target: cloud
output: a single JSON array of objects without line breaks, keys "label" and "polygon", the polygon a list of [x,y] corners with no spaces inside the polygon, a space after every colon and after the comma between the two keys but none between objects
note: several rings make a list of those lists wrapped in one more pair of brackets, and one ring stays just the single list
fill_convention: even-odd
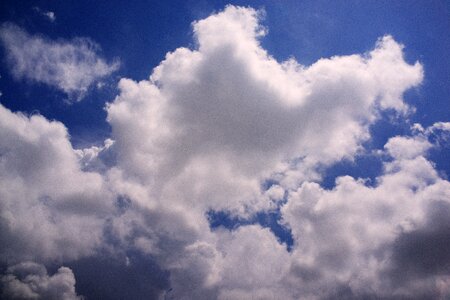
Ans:
[{"label": "cloud", "polygon": [[38,7],[33,7],[33,10],[40,14],[42,16],[46,17],[50,22],[54,22],[56,20],[56,16],[54,12],[50,11],[46,11],[41,9]]},{"label": "cloud", "polygon": [[450,276],[450,222],[448,218],[450,214],[450,204],[446,201],[438,200],[431,203],[427,208],[426,213],[425,224],[411,231],[404,232],[396,239],[393,254],[395,276],[397,280],[403,281],[411,278],[421,278],[436,275],[445,275]]},{"label": "cloud", "polygon": [[108,138],[104,142],[104,146],[92,146],[88,148],[74,150],[83,169],[84,170],[99,171],[107,169],[107,167],[113,165],[115,161],[114,146],[114,141]]},{"label": "cloud", "polygon": [[6,275],[2,276],[0,280],[3,286],[3,294],[2,296],[8,299],[48,299],[79,300],[84,299],[75,293],[75,279],[72,270],[66,267],[60,267],[55,274],[49,276],[45,267],[45,266],[31,262],[25,262],[9,267]]},{"label": "cloud", "polygon": [[59,122],[51,122],[39,115],[28,117],[18,113],[13,113],[0,105],[0,179],[0,226],[2,234],[0,238],[0,257],[11,264],[26,260],[49,261],[60,261],[64,259],[72,259],[92,253],[94,248],[102,242],[102,226],[104,219],[114,210],[113,197],[102,177],[96,173],[81,171],[78,159],[69,141],[66,128]]},{"label": "cloud", "polygon": [[384,147],[389,155],[397,159],[408,159],[414,158],[422,154],[432,147],[432,145],[425,137],[421,138],[416,137],[414,138],[408,138],[397,136],[390,139],[389,140]]},{"label": "cloud", "polygon": [[[210,298],[216,286],[219,297],[236,297],[245,291],[260,295],[272,290],[272,298],[277,298],[275,291],[285,287],[285,282],[298,280],[286,272],[270,278],[270,285],[257,275],[264,274],[259,263],[243,266],[247,256],[220,248],[223,242],[209,232],[203,216],[209,210],[225,210],[241,216],[272,208],[271,202],[261,195],[260,181],[277,169],[284,187],[299,186],[303,182],[296,176],[299,172],[306,173],[322,164],[330,164],[355,155],[369,137],[368,126],[377,120],[379,110],[393,109],[406,114],[409,108],[401,97],[404,91],[420,83],[423,77],[421,64],[410,65],[403,60],[402,47],[389,36],[381,38],[370,53],[322,59],[310,66],[302,66],[292,59],[280,64],[260,47],[258,38],[265,34],[259,25],[259,13],[253,10],[229,6],[222,12],[195,23],[193,27],[198,46],[195,50],[180,48],[168,54],[163,62],[155,68],[149,80],[138,82],[123,78],[119,84],[120,94],[107,108],[118,157],[118,165],[113,174],[120,174],[120,181],[147,191],[147,200],[131,198],[151,211],[149,218],[164,215],[183,220],[176,224],[161,222],[150,227],[156,227],[149,252],[157,257],[167,239],[179,238],[177,232],[189,230],[179,239],[179,250],[172,249],[178,259],[164,256],[167,268],[171,270],[174,298],[200,293],[201,285]],[[340,226],[337,219],[317,216],[317,230],[309,241],[292,226],[296,243],[310,248],[295,250],[291,255],[273,239],[259,261],[286,261],[292,256],[294,268],[303,276],[320,278],[327,267],[331,270],[324,280],[329,280],[347,268],[348,274],[355,274],[344,255],[352,249],[353,244],[328,237],[320,240],[315,236],[335,231],[334,225]],[[226,277],[226,268],[217,270],[219,265],[236,267],[236,274],[246,274],[250,283],[244,287],[238,287],[246,281],[240,277],[236,283],[233,276]],[[318,265],[308,266],[296,261],[296,253],[309,257],[318,255]],[[292,204],[301,202],[291,195],[284,209],[286,224],[291,224],[288,211]],[[387,147],[394,153],[405,142],[393,140]],[[316,186],[318,196],[325,192],[315,183],[305,183],[304,188]],[[300,156],[300,168],[286,169]],[[419,156],[427,146],[418,147],[415,143],[418,149],[409,156]],[[356,209],[343,217],[358,220]],[[308,220],[308,216],[293,214],[292,220]],[[341,235],[354,239],[343,224]],[[192,249],[201,249],[202,259],[196,259]],[[176,274],[198,270],[197,277]],[[308,289],[306,283],[295,295],[290,295],[295,298]],[[255,227],[252,234],[257,236],[266,229]],[[178,254],[193,259],[181,264]],[[343,178],[341,186],[350,185],[354,180]],[[207,241],[201,248],[194,246],[199,239]],[[189,278],[195,281],[188,286],[183,278]],[[210,281],[217,276],[221,277],[214,286]],[[386,203],[375,209],[381,214]],[[401,222],[403,215],[399,215],[395,222]],[[250,250],[254,255],[263,249]],[[322,285],[328,281],[314,280]],[[429,164],[419,160],[427,169]],[[392,176],[397,180],[409,178]],[[353,187],[360,187],[356,180]]]},{"label": "cloud", "polygon": [[[376,120],[378,107],[404,111],[408,108],[401,98],[403,91],[420,83],[422,76],[421,64],[408,65],[403,59],[400,45],[388,36],[380,39],[374,50],[363,56],[355,55],[323,59],[308,67],[302,66],[293,60],[279,63],[260,47],[258,38],[264,33],[258,24],[259,13],[254,10],[229,6],[225,11],[195,23],[193,27],[198,44],[198,50],[180,48],[167,55],[165,60],[156,68],[148,81],[135,82],[129,79],[122,79],[119,84],[121,94],[107,107],[108,120],[112,127],[119,158],[119,167],[130,176],[137,177],[163,195],[167,204],[172,197],[182,205],[185,197],[191,199],[189,205],[231,210],[240,210],[248,200],[258,198],[259,188],[258,181],[281,162],[297,157],[303,157],[314,164],[318,161],[327,164],[355,155],[362,142],[369,138],[368,126]],[[173,195],[173,191],[180,191],[185,188],[183,194],[190,196]],[[258,209],[266,204],[256,203],[250,207]],[[194,178],[198,178],[195,185],[190,184]]]},{"label": "cloud", "polygon": [[[446,225],[427,212],[437,212],[436,207],[445,207],[449,205],[450,183],[439,177],[431,162],[427,161],[423,156],[427,148],[423,146],[422,137],[394,137],[389,140],[386,147],[395,160],[384,164],[384,173],[376,179],[378,184],[374,187],[367,187],[362,180],[357,180],[348,176],[338,178],[334,189],[330,191],[325,190],[315,183],[305,183],[295,192],[291,193],[287,203],[281,210],[284,220],[291,227],[294,237],[293,264],[296,268],[296,272],[292,274],[296,284],[304,288],[303,293],[313,293],[321,286],[335,287],[346,286],[356,298],[364,296],[368,292],[378,297],[412,297],[419,292],[439,292],[437,285],[438,279],[435,275],[449,275],[437,272],[425,274],[415,283],[410,282],[408,277],[410,272],[405,273],[406,265],[414,260],[413,253],[425,255],[417,259],[416,263],[428,265],[422,260],[443,263],[447,260],[440,254],[444,249],[441,243],[445,243]],[[415,247],[422,241],[434,242],[437,248],[429,251]],[[394,273],[406,280],[402,283],[384,278],[387,273]],[[405,145],[415,150],[406,152],[404,156],[398,155]],[[441,221],[448,211],[442,209],[440,216]],[[411,290],[410,286],[418,284],[420,288]],[[315,274],[312,280],[303,274]],[[448,290],[438,296],[448,295]]]},{"label": "cloud", "polygon": [[[431,242],[440,247],[447,223],[434,220],[440,216],[433,207],[447,207],[450,196],[450,183],[440,177],[426,154],[436,143],[427,132],[445,131],[446,125],[414,129],[410,136],[392,137],[380,152],[384,170],[370,188],[364,180],[347,176],[337,178],[335,188],[327,190],[320,186],[320,169],[356,156],[370,137],[369,127],[379,119],[383,110],[393,110],[403,117],[414,111],[402,99],[403,92],[422,83],[423,73],[421,63],[409,64],[403,58],[402,46],[390,36],[381,37],[370,52],[322,59],[309,66],[301,65],[293,59],[279,63],[261,47],[260,40],[268,31],[260,25],[262,13],[250,8],[227,6],[225,10],[193,24],[196,49],[179,48],[168,55],[154,70],[148,80],[120,79],[118,96],[106,108],[113,135],[103,145],[73,150],[63,124],[37,116],[27,117],[0,107],[0,144],[1,204],[2,256],[9,265],[31,260],[43,263],[68,261],[76,276],[89,276],[89,266],[113,270],[110,285],[124,279],[123,273],[153,285],[137,291],[168,299],[317,299],[339,297],[411,297],[415,295],[447,295],[448,275],[430,261],[423,268],[412,250],[418,241]],[[248,219],[260,212],[279,212],[281,225],[291,229],[293,244],[290,252],[269,229],[256,224],[238,226],[232,230],[210,227],[209,212],[223,212],[237,219]],[[91,291],[97,298],[112,294],[107,282],[99,282],[104,291]],[[159,281],[139,268],[148,263],[149,268],[164,275]],[[445,262],[447,256],[422,248],[419,252]],[[398,280],[401,270],[413,270],[415,275]],[[268,189],[263,187],[266,180],[275,183]],[[84,291],[93,290],[85,280]],[[112,259],[102,262],[102,254]]]},{"label": "cloud", "polygon": [[91,86],[99,80],[109,75],[113,72],[117,70],[119,66],[118,62],[108,63],[103,59],[99,57],[100,47],[88,38],[76,38],[70,41],[55,41],[36,35],[31,35],[16,25],[9,23],[4,23],[0,28],[0,39],[6,51],[6,58],[11,72],[15,79],[25,79],[31,82],[42,83],[54,87],[68,95],[71,100],[79,101],[85,96]]}]

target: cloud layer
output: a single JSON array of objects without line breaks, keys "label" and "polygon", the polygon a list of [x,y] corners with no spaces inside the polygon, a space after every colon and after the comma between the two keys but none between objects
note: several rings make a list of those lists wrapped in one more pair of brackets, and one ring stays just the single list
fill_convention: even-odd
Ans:
[{"label": "cloud layer", "polygon": [[75,288],[75,280],[73,272],[68,268],[64,267],[60,267],[54,275],[49,276],[45,267],[41,265],[31,262],[25,262],[8,268],[7,274],[1,278],[4,290],[2,295],[9,299],[50,299],[55,300],[59,299],[76,300],[80,300],[83,298],[76,295]]},{"label": "cloud layer", "polygon": [[[0,39],[6,51],[6,58],[12,74],[16,79],[23,79],[33,82],[42,83],[54,87],[68,95],[71,100],[81,100],[92,85],[102,78],[109,75],[118,69],[118,62],[108,63],[98,55],[100,47],[88,38],[77,38],[70,41],[55,41],[39,36],[31,35],[19,27],[13,24],[5,23],[0,28]],[[54,18],[54,14],[48,11],[46,14],[50,19]]]},{"label": "cloud layer", "polygon": [[[125,275],[140,269],[138,260],[150,259],[155,272],[168,272],[169,289],[164,276],[159,280],[148,274],[136,277],[156,288],[149,290],[151,297],[170,299],[286,299],[444,297],[450,295],[449,258],[446,251],[446,237],[450,234],[447,218],[450,207],[450,183],[441,177],[426,156],[428,150],[437,145],[430,135],[449,131],[447,122],[424,129],[418,124],[409,136],[393,136],[378,153],[384,168],[373,187],[366,186],[364,179],[345,176],[337,178],[335,188],[327,190],[320,186],[322,168],[346,159],[352,159],[364,149],[363,143],[370,138],[369,126],[379,120],[381,111],[390,110],[404,117],[413,110],[401,99],[405,91],[419,85],[424,77],[420,63],[410,64],[404,60],[401,45],[390,36],[381,37],[369,53],[324,58],[309,66],[302,66],[293,59],[279,63],[260,46],[259,39],[267,32],[260,24],[261,13],[250,8],[228,6],[225,10],[193,24],[194,35],[198,45],[196,49],[179,48],[168,54],[147,80],[122,79],[119,83],[120,94],[106,107],[113,134],[103,147],[73,149],[63,124],[37,116],[28,117],[0,107],[0,196],[1,256],[8,265],[39,263],[68,263],[81,275],[88,267],[81,262],[106,254],[112,262],[97,262],[105,268],[123,268]],[[228,213],[239,219],[250,218],[259,212],[279,212],[281,225],[291,230],[294,243],[289,252],[271,230],[256,224],[241,226],[232,231],[222,227],[211,230],[207,214],[211,211]],[[3,277],[4,293],[39,293],[29,287],[29,278],[39,269],[38,282],[47,282],[60,275],[67,280],[67,300],[76,297],[71,269],[61,268],[54,276],[48,276],[42,267],[35,266],[19,278],[12,266]],[[267,180],[274,183],[270,189],[262,188]],[[424,243],[435,245],[432,250]]]}]

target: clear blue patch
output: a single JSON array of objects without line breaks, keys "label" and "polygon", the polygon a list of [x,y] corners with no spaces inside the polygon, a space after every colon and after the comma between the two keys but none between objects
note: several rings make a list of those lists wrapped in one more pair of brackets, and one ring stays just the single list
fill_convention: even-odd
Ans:
[{"label": "clear blue patch", "polygon": [[364,148],[368,150],[383,149],[389,138],[396,136],[406,136],[411,135],[411,123],[407,119],[398,116],[396,112],[391,110],[388,110],[380,112],[380,119],[372,125],[370,126],[369,130],[371,139],[364,144]]},{"label": "clear blue patch", "polygon": [[279,183],[279,182],[273,179],[268,179],[264,180],[261,184],[261,190],[264,191],[265,191],[271,188],[272,186],[280,184]]},{"label": "clear blue patch", "polygon": [[440,176],[445,179],[448,180],[450,177],[450,145],[446,145],[448,146],[443,146],[430,149],[428,153],[427,158],[433,162],[437,171],[438,171]]},{"label": "clear blue patch", "polygon": [[376,184],[376,178],[382,173],[383,167],[382,160],[378,157],[374,155],[364,155],[362,156],[358,156],[352,161],[347,160],[339,162],[324,170],[322,173],[325,174],[321,183],[321,186],[325,189],[332,190],[335,186],[335,181],[337,177],[344,176],[350,176],[354,178],[363,178],[367,180],[365,185],[374,187]]},{"label": "clear blue patch", "polygon": [[293,239],[291,231],[289,228],[280,224],[281,218],[280,209],[268,212],[259,212],[250,218],[246,219],[240,218],[232,215],[228,212],[224,211],[216,211],[212,210],[208,211],[206,215],[212,230],[223,227],[231,231],[235,230],[241,226],[258,224],[265,228],[269,228],[276,237],[280,243],[286,244],[287,250],[291,251],[293,244]]}]

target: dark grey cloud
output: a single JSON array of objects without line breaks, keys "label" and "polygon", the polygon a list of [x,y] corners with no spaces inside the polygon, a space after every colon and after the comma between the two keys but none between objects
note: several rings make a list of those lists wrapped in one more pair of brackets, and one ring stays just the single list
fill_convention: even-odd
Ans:
[{"label": "dark grey cloud", "polygon": [[436,201],[431,203],[428,209],[425,225],[415,230],[401,234],[395,242],[393,250],[393,275],[396,281],[406,281],[411,279],[424,278],[437,275],[450,275],[450,203],[443,201]]}]

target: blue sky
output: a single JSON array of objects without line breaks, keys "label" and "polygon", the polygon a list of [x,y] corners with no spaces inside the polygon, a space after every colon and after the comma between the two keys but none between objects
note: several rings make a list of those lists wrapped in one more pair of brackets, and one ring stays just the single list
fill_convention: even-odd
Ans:
[{"label": "blue sky", "polygon": [[[450,3],[446,1],[137,1],[131,4],[120,1],[3,1],[0,5],[0,84],[2,115],[0,151],[2,180],[0,228],[5,236],[1,250],[2,294],[5,298],[41,296],[74,299],[82,294],[89,299],[104,297],[111,299],[132,298],[265,299],[397,297],[449,297],[450,283],[448,248],[450,200],[450,58]],[[43,281],[66,286],[65,295],[58,294]],[[38,274],[40,279],[33,286],[27,274]],[[44,224],[42,230],[32,228],[32,224]],[[98,282],[91,279],[110,274]],[[268,266],[259,271],[261,260]],[[423,245],[431,242],[433,251]]]},{"label": "blue sky", "polygon": [[[408,99],[420,111],[412,116],[412,122],[419,122],[425,126],[450,118],[448,99],[450,94],[450,86],[446,84],[450,79],[450,63],[446,56],[450,46],[448,5],[447,1],[336,1],[332,3],[325,1],[285,1],[281,2],[247,1],[226,2],[218,1],[185,1],[175,2],[141,1],[131,6],[119,1],[96,3],[90,1],[40,2],[3,1],[1,19],[21,25],[31,33],[38,33],[54,39],[70,39],[79,36],[91,38],[101,46],[103,56],[109,59],[120,58],[121,66],[114,79],[125,77],[141,80],[147,78],[153,69],[164,57],[166,53],[181,46],[194,47],[190,23],[222,9],[227,3],[266,9],[266,14],[263,24],[269,28],[269,34],[262,39],[262,46],[280,61],[293,56],[302,64],[308,65],[321,58],[369,51],[378,37],[389,34],[405,46],[406,59],[411,62],[418,60],[424,64],[426,77],[419,91],[411,91]],[[103,137],[108,136],[108,130],[103,118],[97,118],[79,113],[89,111],[95,116],[101,114],[104,102],[112,100],[115,95],[114,84],[105,93],[88,95],[87,101],[78,104],[82,107],[47,105],[52,100],[59,105],[60,101],[49,91],[36,91],[36,86],[24,86],[10,81],[7,70],[2,64],[2,91],[5,96],[2,100],[10,109],[29,111],[38,110],[46,116],[63,121],[76,139],[96,141],[88,135],[100,127],[102,131],[97,134]],[[54,12],[59,17],[52,23],[34,11],[33,6]]]}]

